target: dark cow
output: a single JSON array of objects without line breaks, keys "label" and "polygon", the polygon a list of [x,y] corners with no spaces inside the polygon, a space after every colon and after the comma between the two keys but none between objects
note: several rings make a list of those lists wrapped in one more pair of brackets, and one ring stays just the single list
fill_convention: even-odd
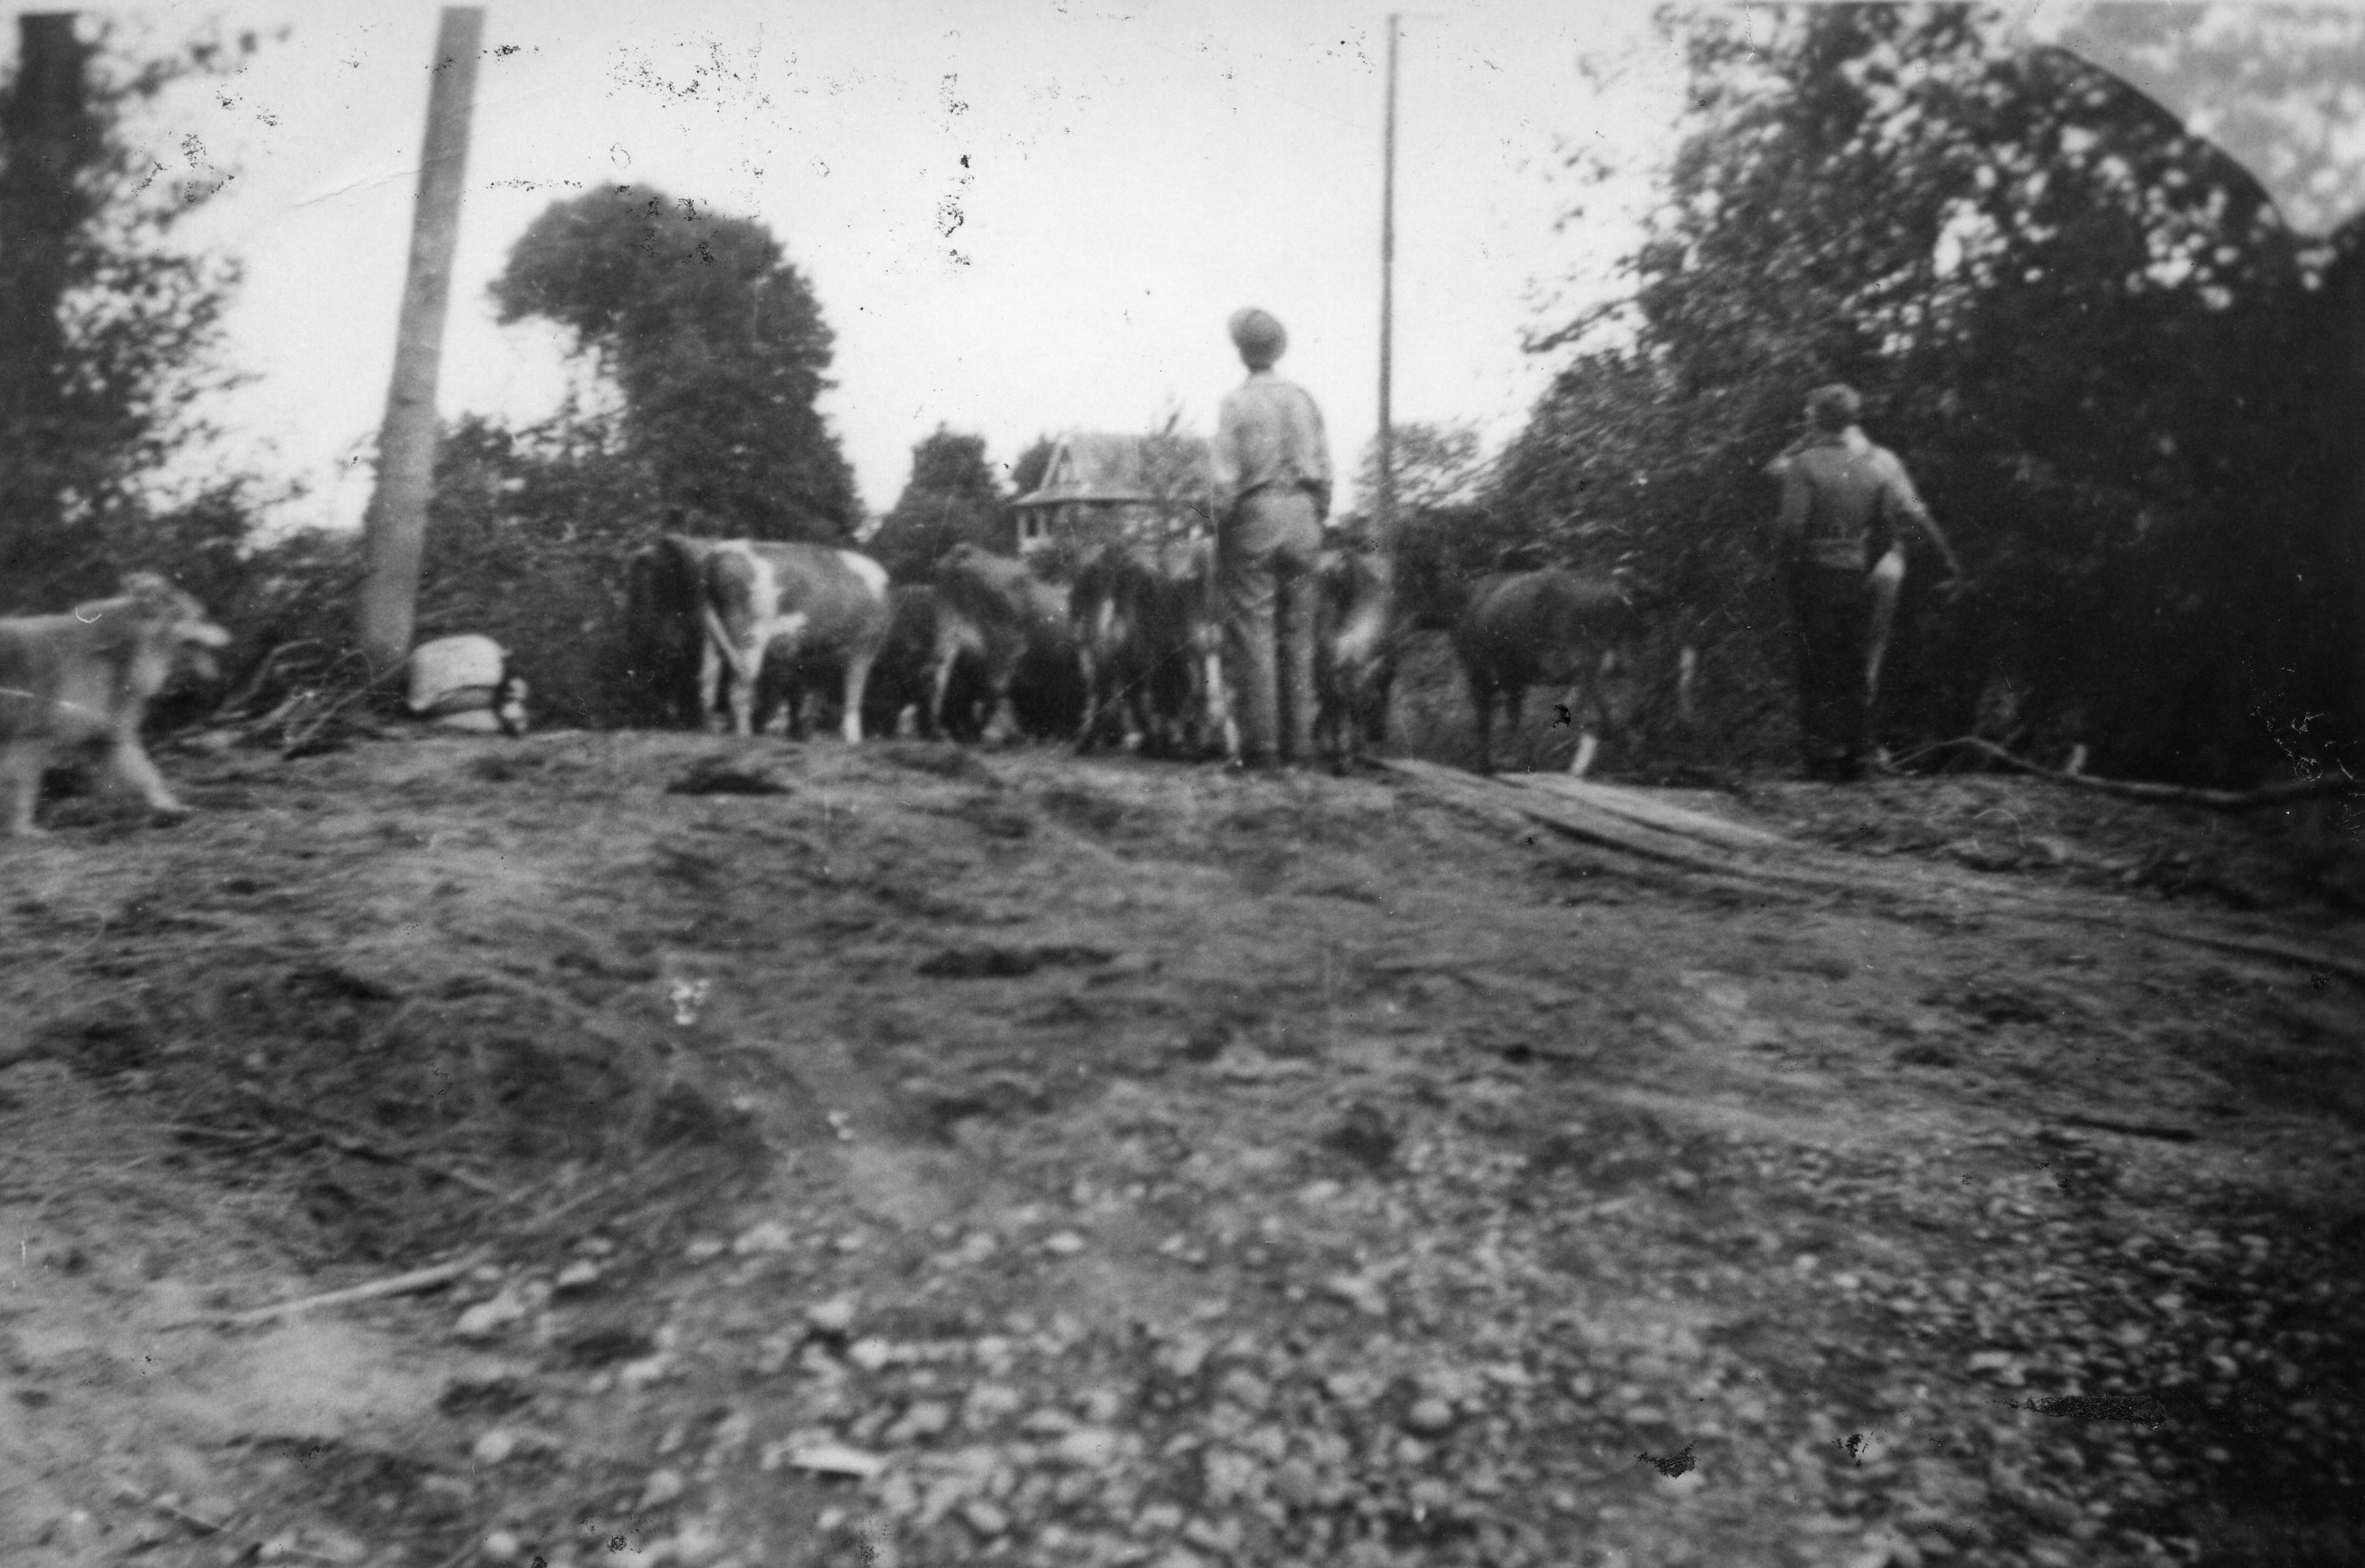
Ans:
[{"label": "dark cow", "polygon": [[[1569,771],[1580,777],[1589,769],[1601,733],[1620,727],[1631,715],[1631,693],[1624,689],[1647,623],[1635,589],[1615,579],[1555,569],[1491,576],[1476,584],[1452,636],[1475,708],[1480,768],[1492,771],[1491,724],[1494,701],[1502,697],[1510,726],[1518,730],[1526,688],[1540,683],[1569,688],[1570,715],[1581,737]],[[1679,701],[1687,712],[1692,655],[1687,648],[1683,656]]]},{"label": "dark cow", "polygon": [[1230,708],[1222,659],[1225,626],[1217,579],[1216,542],[1205,537],[1171,541],[1156,552],[1160,571],[1175,590],[1190,682],[1186,704],[1188,744],[1194,753],[1204,756],[1220,745],[1224,756],[1238,760],[1240,738]]},{"label": "dark cow", "polygon": [[706,640],[702,612],[704,559],[717,541],[668,533],[633,554],[628,562],[624,639],[626,672],[643,722],[663,727],[699,728],[705,721],[700,707],[701,657]]},{"label": "dark cow", "polygon": [[1151,755],[1185,755],[1204,749],[1218,733],[1230,735],[1218,648],[1222,627],[1212,608],[1213,550],[1203,541],[1177,541],[1160,546],[1113,543],[1094,554],[1079,574],[1069,601],[1085,679],[1087,706],[1076,734],[1080,751],[1122,735]]},{"label": "dark cow", "polygon": [[[1023,731],[1013,693],[1031,653],[1052,658],[1070,642],[1063,598],[1019,561],[964,543],[948,551],[936,565],[935,582],[938,604],[973,626],[985,686],[986,732],[1007,713],[1011,731]],[[947,722],[957,659],[946,659],[937,668],[935,707],[937,724]]]},{"label": "dark cow", "polygon": [[886,571],[873,560],[855,552],[821,545],[736,540],[712,544],[704,558],[701,611],[707,634],[701,666],[699,712],[711,713],[726,672],[734,733],[744,736],[755,733],[762,699],[758,687],[786,691],[792,732],[800,729],[798,697],[815,671],[826,670],[843,678],[842,730],[849,744],[861,740],[863,696],[872,665],[888,631],[890,610]]},{"label": "dark cow", "polygon": [[932,586],[900,586],[890,588],[890,623],[863,699],[865,731],[884,736],[896,734],[904,711],[915,708],[919,733],[931,739],[939,733],[936,699],[936,672],[949,659],[954,671],[947,692],[942,733],[955,740],[975,740],[985,716],[978,711],[985,692],[981,658],[982,635],[962,616],[943,605]]},{"label": "dark cow", "polygon": [[140,796],[156,815],[175,819],[188,814],[143,749],[140,732],[148,705],[179,671],[211,679],[216,672],[208,651],[227,646],[230,637],[192,597],[154,573],[127,575],[119,597],[77,605],[70,613],[0,620],[0,834],[33,834],[36,803],[46,767],[81,753],[95,753],[108,781]]},{"label": "dark cow", "polygon": [[1393,563],[1388,555],[1351,549],[1326,552],[1317,564],[1316,675],[1319,703],[1316,738],[1341,772],[1358,758],[1366,745],[1377,745],[1385,740],[1388,704],[1400,652],[1400,636],[1395,612]]},{"label": "dark cow", "polygon": [[[1035,579],[1026,590],[1032,601],[1026,643],[1009,691],[1012,715],[1022,734],[1037,740],[1065,740],[1074,734],[1086,707],[1085,682],[1077,643],[1068,614],[1068,591],[1059,586]],[[963,683],[963,671],[956,671],[954,688],[955,701]]]},{"label": "dark cow", "polygon": [[1181,712],[1188,693],[1188,672],[1170,588],[1146,547],[1112,543],[1093,553],[1079,571],[1070,595],[1070,615],[1084,675],[1086,707],[1075,734],[1079,750],[1087,751],[1103,743],[1134,741],[1149,751],[1162,750],[1167,738],[1164,717]]}]

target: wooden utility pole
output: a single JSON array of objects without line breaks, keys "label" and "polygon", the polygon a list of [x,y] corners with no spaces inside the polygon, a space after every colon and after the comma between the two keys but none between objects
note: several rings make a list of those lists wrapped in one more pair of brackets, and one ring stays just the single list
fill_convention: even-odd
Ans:
[{"label": "wooden utility pole", "polygon": [[1378,542],[1384,551],[1393,553],[1395,543],[1395,489],[1393,467],[1392,375],[1394,228],[1398,15],[1393,13],[1388,17],[1387,60],[1384,154],[1384,189],[1382,239],[1382,281],[1377,440],[1378,494],[1376,498]]},{"label": "wooden utility pole", "polygon": [[366,575],[362,589],[358,632],[374,676],[386,677],[408,657],[413,631],[426,514],[432,486],[437,437],[436,390],[456,238],[484,12],[480,6],[443,7],[431,77],[426,134],[389,397],[380,436],[377,485],[364,521]]}]

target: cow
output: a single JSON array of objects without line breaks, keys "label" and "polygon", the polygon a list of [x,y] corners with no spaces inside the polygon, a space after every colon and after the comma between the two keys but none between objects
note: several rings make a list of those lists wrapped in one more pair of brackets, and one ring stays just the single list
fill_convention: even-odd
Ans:
[{"label": "cow", "polygon": [[[1057,589],[1037,578],[1025,564],[965,543],[947,551],[936,566],[935,585],[939,605],[964,619],[977,633],[975,647],[984,679],[985,734],[1006,716],[1010,732],[1022,731],[1013,693],[1031,653],[1053,655],[1070,641],[1065,602]],[[957,659],[945,657],[936,670],[934,707],[936,724],[946,725]]]},{"label": "cow", "polygon": [[[1026,588],[1031,602],[1026,644],[1010,686],[1010,712],[1020,732],[1031,738],[1065,740],[1074,734],[1085,706],[1085,683],[1076,638],[1068,614],[1069,592],[1062,587],[1036,578]],[[956,673],[951,697],[958,702],[970,666]],[[973,678],[968,682],[974,692],[982,689]]]},{"label": "cow", "polygon": [[188,815],[142,747],[140,733],[148,704],[181,670],[209,679],[217,673],[209,652],[228,645],[230,634],[212,622],[196,599],[157,574],[128,574],[117,598],[80,604],[65,614],[0,619],[0,834],[36,834],[35,811],[44,772],[62,754],[95,753],[108,780],[140,796],[157,816],[176,819]]},{"label": "cow", "polygon": [[[1491,727],[1493,703],[1500,696],[1512,728],[1518,729],[1525,690],[1530,685],[1550,683],[1570,689],[1569,720],[1579,731],[1579,743],[1568,771],[1582,778],[1596,756],[1600,733],[1622,726],[1631,700],[1619,700],[1609,688],[1629,678],[1636,651],[1649,627],[1635,588],[1618,579],[1554,569],[1493,575],[1476,583],[1453,633],[1453,644],[1468,682],[1475,712],[1480,770],[1492,772]],[[1687,715],[1694,658],[1688,647],[1680,657],[1678,708]]]},{"label": "cow", "polygon": [[1354,548],[1324,552],[1316,570],[1317,618],[1316,672],[1318,701],[1317,743],[1331,756],[1335,769],[1343,773],[1367,747],[1385,741],[1388,704],[1400,652],[1400,629],[1396,622],[1392,557]]},{"label": "cow", "polygon": [[1184,755],[1203,748],[1218,732],[1231,736],[1218,649],[1222,624],[1212,610],[1213,552],[1205,541],[1178,540],[1158,546],[1113,543],[1095,553],[1080,571],[1069,602],[1085,678],[1087,707],[1075,734],[1080,752],[1121,734],[1150,755]]},{"label": "cow", "polygon": [[1174,589],[1189,676],[1185,726],[1192,750],[1203,756],[1219,744],[1224,756],[1236,761],[1239,756],[1239,735],[1231,710],[1222,659],[1226,621],[1220,602],[1216,548],[1213,538],[1194,537],[1167,541],[1156,554],[1160,571]]},{"label": "cow", "polygon": [[1084,676],[1086,704],[1074,738],[1080,753],[1108,740],[1132,740],[1152,752],[1164,748],[1164,714],[1180,712],[1187,693],[1187,670],[1178,626],[1168,624],[1171,593],[1148,550],[1136,544],[1110,543],[1093,553],[1079,570],[1070,596],[1070,616]]},{"label": "cow", "polygon": [[888,574],[878,563],[856,552],[822,545],[734,540],[714,543],[702,561],[701,610],[706,635],[701,664],[699,710],[701,719],[712,711],[723,676],[728,675],[732,730],[742,737],[755,733],[762,702],[758,683],[775,678],[786,684],[792,733],[800,728],[798,697],[815,668],[827,668],[843,679],[842,732],[848,744],[861,740],[863,696],[869,672],[889,627]]},{"label": "cow", "polygon": [[634,690],[642,720],[660,727],[700,728],[706,720],[701,706],[702,655],[706,641],[701,608],[704,592],[703,564],[719,542],[668,532],[633,554],[628,563],[624,636],[626,677]]},{"label": "cow", "polygon": [[916,709],[919,734],[931,739],[939,733],[936,696],[936,672],[949,659],[954,668],[947,690],[942,733],[956,740],[975,740],[984,716],[977,711],[984,690],[981,661],[981,635],[967,619],[944,605],[930,586],[899,586],[890,588],[890,622],[863,699],[865,731],[889,736],[896,734],[905,709]]}]

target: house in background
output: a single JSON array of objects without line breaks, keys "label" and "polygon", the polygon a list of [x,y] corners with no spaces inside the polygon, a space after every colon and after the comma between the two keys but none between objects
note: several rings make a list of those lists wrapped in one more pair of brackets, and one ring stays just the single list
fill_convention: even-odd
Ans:
[{"label": "house in background", "polygon": [[1212,529],[1212,471],[1210,445],[1205,439],[1166,431],[1136,435],[1071,431],[1058,439],[1038,488],[1012,501],[1019,554],[1031,558],[1052,553],[1072,561],[1097,545],[1124,538],[1149,543],[1172,536],[1203,534]]}]

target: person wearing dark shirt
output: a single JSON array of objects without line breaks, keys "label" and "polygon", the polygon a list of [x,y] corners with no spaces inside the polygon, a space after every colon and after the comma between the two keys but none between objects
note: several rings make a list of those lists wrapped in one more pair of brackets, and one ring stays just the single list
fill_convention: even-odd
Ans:
[{"label": "person wearing dark shirt", "polygon": [[1250,375],[1222,402],[1213,459],[1219,577],[1225,609],[1227,655],[1239,697],[1242,762],[1254,767],[1312,759],[1316,696],[1314,668],[1316,586],[1313,575],[1333,480],[1321,414],[1308,393],[1274,375],[1272,367],[1286,348],[1286,331],[1272,315],[1253,308],[1234,313],[1227,329]]},{"label": "person wearing dark shirt", "polygon": [[1871,442],[1857,425],[1861,401],[1852,387],[1835,383],[1810,393],[1807,406],[1809,433],[1770,465],[1783,484],[1782,503],[1776,527],[1789,591],[1799,666],[1800,726],[1807,772],[1813,778],[1849,782],[1860,777],[1870,736],[1873,644],[1887,638],[1873,622],[1883,588],[1891,593],[1902,566],[1900,525],[1909,525],[1933,544],[1958,582],[1960,564],[1895,454]]}]

